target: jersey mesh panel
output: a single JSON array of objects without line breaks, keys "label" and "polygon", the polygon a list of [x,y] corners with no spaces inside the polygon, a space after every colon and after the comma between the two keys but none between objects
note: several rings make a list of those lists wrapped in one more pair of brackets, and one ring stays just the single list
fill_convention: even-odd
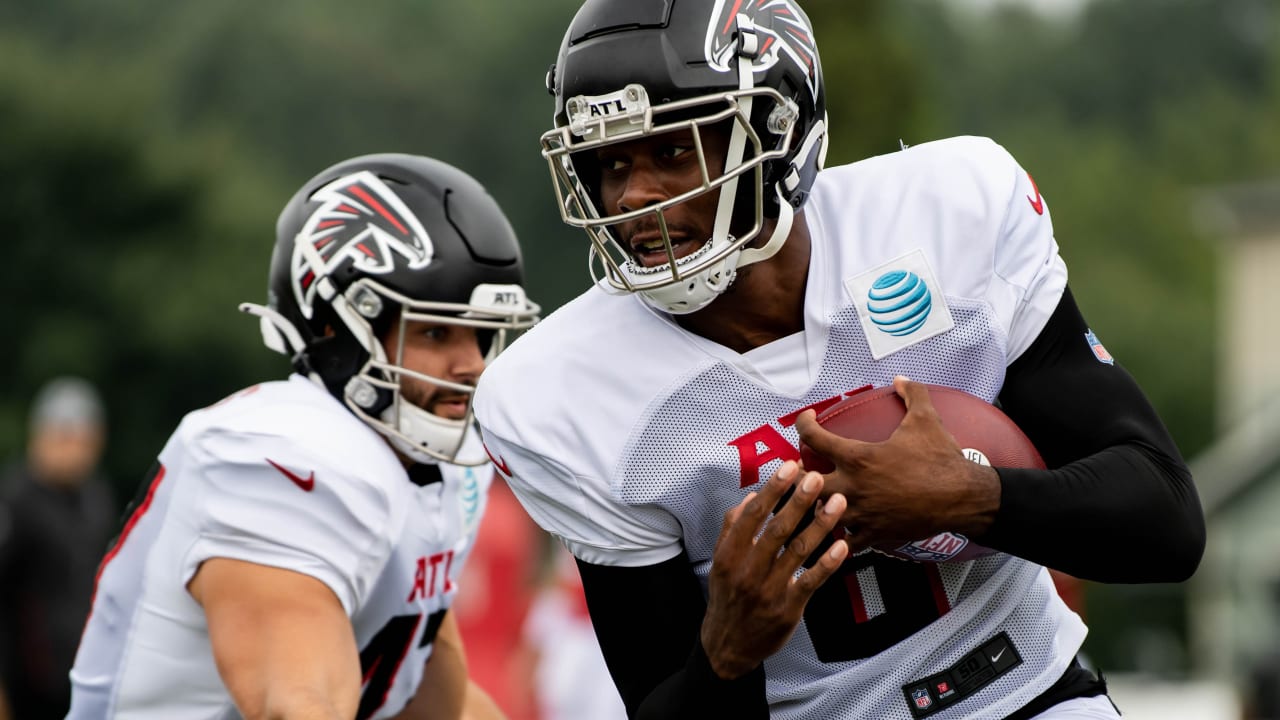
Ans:
[{"label": "jersey mesh panel", "polygon": [[[832,316],[827,349],[813,388],[799,401],[777,393],[722,362],[698,368],[658,395],[633,428],[611,482],[613,494],[624,503],[647,510],[658,507],[674,515],[683,527],[686,550],[704,588],[724,512],[739,502],[749,488],[740,486],[739,452],[730,442],[767,423],[793,446],[799,441],[794,427],[784,427],[776,420],[803,407],[866,385],[885,386],[899,373],[918,381],[952,386],[992,401],[1003,382],[1005,334],[984,303],[948,297],[956,328],[875,361],[854,309],[847,307]],[[950,666],[1001,631],[1008,632],[1024,663],[959,704],[930,716],[939,720],[1003,715],[1018,708],[1052,683],[1056,619],[1043,620],[1053,587],[1038,566],[1001,554],[966,563],[945,563],[938,569],[952,610],[903,640],[866,659],[823,664],[818,658],[803,621],[787,645],[766,663],[772,717],[784,720],[827,720],[831,718],[875,718],[879,720],[912,720],[901,686]],[[775,459],[759,467],[759,480],[766,480],[781,462]]]}]

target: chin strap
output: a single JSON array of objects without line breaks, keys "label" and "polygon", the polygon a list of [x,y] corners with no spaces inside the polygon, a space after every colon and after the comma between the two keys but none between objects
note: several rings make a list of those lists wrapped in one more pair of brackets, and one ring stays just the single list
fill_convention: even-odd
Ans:
[{"label": "chin strap", "polygon": [[[824,120],[819,120],[810,131],[785,177],[773,186],[779,209],[778,221],[769,239],[761,248],[743,248],[734,270],[772,258],[782,247],[793,228],[795,209],[784,196],[784,187],[788,193],[796,188],[800,179],[800,168],[805,166],[814,151],[820,153],[819,168],[824,164],[826,152],[826,129]],[[738,17],[738,29],[742,37],[739,52],[739,86],[741,90],[749,90],[755,86],[751,66],[745,59],[758,55],[759,38],[751,20],[741,13]],[[736,177],[724,186],[720,199],[714,237],[727,236],[735,198],[737,183]],[[735,125],[730,141],[726,173],[740,165],[746,137],[745,132],[740,125]],[[749,96],[741,100],[744,114],[750,119],[753,98]]]},{"label": "chin strap", "polygon": [[[739,268],[770,259],[783,247],[793,228],[796,210],[788,199],[799,187],[802,180],[801,168],[807,167],[816,152],[818,169],[823,166],[827,149],[825,120],[819,120],[808,134],[784,177],[772,184],[779,210],[777,220],[767,241],[760,248],[742,248],[689,277],[678,275],[679,280],[668,285],[639,291],[644,300],[656,309],[672,314],[694,313],[710,303],[732,284]],[[752,64],[747,61],[758,56],[760,51],[760,37],[752,20],[742,13],[736,18],[739,35],[738,59],[739,113],[750,123],[754,97],[749,93],[755,86]],[[706,250],[723,242],[732,242],[731,231],[740,177],[734,176],[721,185],[712,234],[702,250]],[[735,122],[730,134],[724,169],[726,175],[741,167],[745,161],[747,131],[742,123]],[[588,257],[588,268],[600,286],[594,271],[594,259],[605,254],[594,245]],[[679,261],[672,263],[672,273],[679,273]],[[777,132],[793,131],[780,124]],[[607,262],[602,260],[602,266],[608,271]],[[757,194],[757,213],[761,201]]]},{"label": "chin strap", "polygon": [[759,248],[747,248],[742,250],[736,267],[740,268],[769,259],[781,249],[790,233],[793,226],[795,212],[793,207],[782,196],[781,188],[775,187],[775,193],[778,199],[780,211],[774,230],[765,244]]},{"label": "chin strap", "polygon": [[376,426],[396,449],[416,462],[445,462],[466,466],[476,466],[486,464],[489,460],[482,452],[470,458],[459,456],[466,440],[471,418],[470,412],[463,420],[451,420],[437,416],[402,399],[399,407],[391,406],[380,417],[386,428],[396,430],[396,433],[384,432]]},{"label": "chin strap", "polygon": [[[742,267],[768,259],[781,249],[793,226],[795,209],[783,195],[785,180],[774,184],[774,189],[779,208],[779,215],[775,229],[766,244],[759,248],[747,248],[742,250],[738,267]],[[804,143],[797,153],[786,178],[793,178],[798,184],[800,168],[805,166],[813,153],[818,152],[817,164],[820,169],[825,165],[827,146],[826,122],[820,119],[806,137]],[[788,192],[797,186],[794,182],[790,188],[785,188]]]}]

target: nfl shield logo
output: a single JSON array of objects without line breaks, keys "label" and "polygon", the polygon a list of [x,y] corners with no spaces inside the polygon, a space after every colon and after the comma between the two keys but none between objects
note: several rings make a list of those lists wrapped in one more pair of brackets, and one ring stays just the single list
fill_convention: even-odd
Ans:
[{"label": "nfl shield logo", "polygon": [[1114,359],[1106,349],[1092,330],[1088,330],[1085,335],[1086,340],[1098,361],[1111,365],[1114,365]]},{"label": "nfl shield logo", "polygon": [[916,707],[919,709],[927,709],[933,704],[932,700],[927,689],[923,688],[919,688],[912,692],[912,697]]}]

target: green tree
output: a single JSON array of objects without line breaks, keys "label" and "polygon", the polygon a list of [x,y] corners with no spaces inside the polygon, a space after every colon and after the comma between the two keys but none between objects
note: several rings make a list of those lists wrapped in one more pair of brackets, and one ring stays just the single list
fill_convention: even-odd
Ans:
[{"label": "green tree", "polygon": [[[158,147],[136,128],[138,97],[77,80],[75,73],[14,42],[3,44],[23,62],[0,64],[0,129],[6,139],[6,151],[0,154],[0,221],[13,241],[3,297],[17,341],[0,359],[0,371],[7,379],[0,397],[4,427],[2,452],[8,457],[20,452],[28,403],[39,385],[53,375],[76,372],[101,386],[109,407],[112,438],[107,455],[108,470],[126,488],[148,466],[166,432],[192,402],[209,402],[234,387],[245,374],[264,368],[265,353],[251,352],[253,323],[234,312],[247,275],[224,250],[254,244],[253,235],[271,224],[269,215],[214,216],[213,178],[197,169],[195,159],[180,161],[177,148]],[[258,297],[264,271],[255,262],[252,297]],[[59,93],[43,92],[48,77],[61,78]]]},{"label": "green tree", "polygon": [[822,59],[831,137],[828,164],[833,166],[899,150],[901,140],[912,144],[928,124],[920,86],[923,73],[919,66],[919,57],[908,44],[908,39],[891,31],[889,23],[891,4],[882,0],[864,0],[854,3],[841,0],[815,0],[804,4],[812,22]]}]

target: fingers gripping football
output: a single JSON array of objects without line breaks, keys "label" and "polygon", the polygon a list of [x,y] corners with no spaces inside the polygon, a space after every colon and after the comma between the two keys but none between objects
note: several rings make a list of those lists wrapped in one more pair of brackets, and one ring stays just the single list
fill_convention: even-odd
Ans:
[{"label": "fingers gripping football", "polygon": [[[833,529],[845,508],[844,497],[832,494],[810,520],[807,512],[816,506],[824,481],[818,473],[801,473],[797,463],[787,462],[773,475],[760,492],[748,495],[740,504],[727,513],[713,557],[708,590],[708,606],[701,633],[704,649],[716,673],[728,679],[745,674],[782,646],[792,634],[812,593],[841,565],[849,550],[843,541],[834,542],[814,566],[796,575],[809,555]],[[774,513],[786,493],[795,489],[790,498]]]},{"label": "fingers gripping football", "polygon": [[895,390],[906,406],[907,413],[899,427],[900,431],[905,424],[908,431],[915,429],[922,432],[927,432],[934,427],[942,431],[951,446],[958,448],[953,437],[943,428],[940,416],[932,401],[927,388],[924,384],[912,382],[901,376],[897,376],[893,383]]},{"label": "fingers gripping football", "polygon": [[825,493],[844,493],[849,504],[840,521],[849,533],[848,541],[853,548],[908,542],[948,531],[978,536],[988,527],[999,505],[999,480],[994,470],[968,461],[953,436],[944,427],[926,386],[898,377],[893,387],[905,406],[905,414],[887,437],[875,443],[842,437],[819,425],[812,410],[800,415],[796,424],[802,443],[830,461],[830,471],[825,477]]}]

